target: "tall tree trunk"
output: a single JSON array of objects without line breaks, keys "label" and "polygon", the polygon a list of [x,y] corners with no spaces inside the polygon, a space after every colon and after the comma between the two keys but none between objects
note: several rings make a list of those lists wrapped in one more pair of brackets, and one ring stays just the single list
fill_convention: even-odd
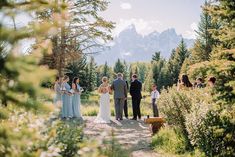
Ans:
[{"label": "tall tree trunk", "polygon": [[66,43],[65,38],[65,29],[63,26],[61,29],[61,40],[60,49],[59,62],[59,66],[58,73],[59,71],[59,76],[62,76],[63,74],[63,70],[65,63],[65,47]]}]

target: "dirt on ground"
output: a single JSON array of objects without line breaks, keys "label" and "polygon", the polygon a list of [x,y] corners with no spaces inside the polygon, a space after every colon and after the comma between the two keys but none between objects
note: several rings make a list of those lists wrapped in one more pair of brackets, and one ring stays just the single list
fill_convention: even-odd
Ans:
[{"label": "dirt on ground", "polygon": [[121,146],[131,152],[131,157],[157,157],[161,156],[153,151],[150,146],[152,136],[149,127],[149,125],[145,124],[143,120],[139,120],[137,121],[133,120],[125,119],[121,121],[118,121],[113,118],[110,124],[98,124],[94,123],[95,117],[84,117],[85,122],[86,126],[84,130],[86,136],[92,137],[93,138],[97,138],[105,134],[108,135],[104,138],[110,138],[110,136],[113,129],[115,139],[116,139]]}]

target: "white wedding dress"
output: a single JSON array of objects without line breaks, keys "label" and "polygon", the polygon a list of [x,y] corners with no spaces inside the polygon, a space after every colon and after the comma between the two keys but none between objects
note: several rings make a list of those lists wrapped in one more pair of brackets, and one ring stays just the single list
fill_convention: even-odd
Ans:
[{"label": "white wedding dress", "polygon": [[[102,93],[100,97],[100,106],[98,115],[96,119],[95,118],[95,123],[110,123],[111,121],[111,116],[110,101],[110,97],[109,92],[106,92],[107,93]],[[103,87],[101,88],[106,88],[107,90],[108,91],[107,87]]]}]

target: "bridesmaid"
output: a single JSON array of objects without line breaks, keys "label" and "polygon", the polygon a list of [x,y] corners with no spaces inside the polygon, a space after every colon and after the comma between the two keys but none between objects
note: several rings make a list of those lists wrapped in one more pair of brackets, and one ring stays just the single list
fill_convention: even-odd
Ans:
[{"label": "bridesmaid", "polygon": [[60,88],[61,90],[62,78],[58,76],[57,76],[55,81],[54,88],[55,95],[54,100],[54,104],[56,107],[60,107],[62,99],[61,91]]},{"label": "bridesmaid", "polygon": [[71,118],[73,117],[72,104],[72,96],[73,94],[71,92],[71,88],[69,84],[68,85],[69,77],[65,75],[63,78],[62,89],[62,94],[63,92],[62,97],[62,118]]},{"label": "bridesmaid", "polygon": [[73,114],[74,118],[82,118],[81,115],[80,107],[81,101],[80,96],[81,92],[81,88],[79,84],[79,78],[76,77],[73,79],[72,88],[74,92],[74,95],[72,100],[72,104]]}]

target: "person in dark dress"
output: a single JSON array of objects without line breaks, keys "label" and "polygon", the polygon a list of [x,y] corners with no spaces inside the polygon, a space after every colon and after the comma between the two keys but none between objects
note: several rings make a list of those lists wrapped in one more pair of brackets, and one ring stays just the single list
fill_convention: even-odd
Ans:
[{"label": "person in dark dress", "polygon": [[[125,98],[124,107],[124,114],[126,118],[127,120],[128,118],[128,106],[127,99],[126,100]],[[129,86],[128,81],[126,81],[127,89],[129,89]],[[127,93],[126,94],[126,98],[127,98]]]},{"label": "person in dark dress", "polygon": [[132,97],[132,102],[133,116],[132,120],[137,120],[137,115],[140,120],[141,118],[141,116],[140,105],[142,97],[141,92],[142,88],[142,84],[138,79],[137,75],[135,73],[132,77],[132,80],[130,88],[130,94]]},{"label": "person in dark dress", "polygon": [[201,82],[203,81],[201,77],[199,77],[198,79],[197,77],[196,84],[196,88],[204,88],[204,84]]}]

